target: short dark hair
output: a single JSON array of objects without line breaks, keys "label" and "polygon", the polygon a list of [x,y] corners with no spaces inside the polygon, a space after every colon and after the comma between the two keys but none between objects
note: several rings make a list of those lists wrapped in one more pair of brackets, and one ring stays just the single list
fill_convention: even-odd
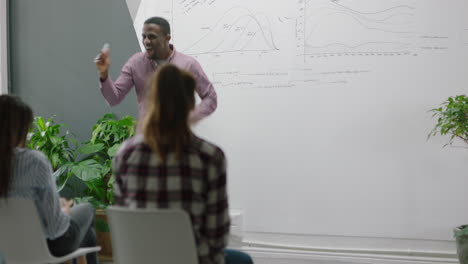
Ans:
[{"label": "short dark hair", "polygon": [[152,18],[148,18],[144,23],[145,24],[152,24],[159,25],[163,33],[167,35],[170,35],[170,27],[169,22],[165,19],[161,17],[150,17]]}]

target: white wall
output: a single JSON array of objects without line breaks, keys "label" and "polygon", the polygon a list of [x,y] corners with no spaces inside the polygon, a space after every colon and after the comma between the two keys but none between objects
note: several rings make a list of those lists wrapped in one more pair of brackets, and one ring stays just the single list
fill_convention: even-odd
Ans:
[{"label": "white wall", "polygon": [[7,0],[0,0],[0,94],[8,93],[8,78],[7,57],[7,11],[6,4]]}]

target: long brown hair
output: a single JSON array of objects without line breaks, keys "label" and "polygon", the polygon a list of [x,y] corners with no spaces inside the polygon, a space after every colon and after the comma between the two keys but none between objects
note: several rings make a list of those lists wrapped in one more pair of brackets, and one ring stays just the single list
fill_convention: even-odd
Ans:
[{"label": "long brown hair", "polygon": [[33,118],[33,114],[31,108],[27,105],[18,97],[10,95],[0,95],[0,176],[0,197],[5,197],[7,196],[13,170],[13,166],[14,149],[21,144],[25,143],[28,131],[31,125]]},{"label": "long brown hair", "polygon": [[165,161],[169,152],[175,152],[177,160],[181,158],[183,148],[190,143],[191,133],[189,122],[189,115],[195,104],[194,94],[196,82],[193,76],[189,73],[180,69],[173,65],[169,64],[161,67],[158,71],[154,73],[149,83],[149,89],[147,105],[147,112],[143,122],[143,131],[145,143],[149,145],[154,151],[157,151],[163,161]]}]

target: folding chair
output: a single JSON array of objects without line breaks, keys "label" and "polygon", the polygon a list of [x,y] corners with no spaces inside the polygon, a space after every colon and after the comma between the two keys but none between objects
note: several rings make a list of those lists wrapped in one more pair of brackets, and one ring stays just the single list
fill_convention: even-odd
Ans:
[{"label": "folding chair", "polygon": [[130,263],[149,264],[159,263],[164,264],[198,264],[198,255],[191,222],[187,213],[180,209],[131,209],[113,206],[108,206],[107,213],[111,236],[115,264],[126,264]]},{"label": "folding chair", "polygon": [[0,199],[0,254],[3,255],[6,264],[32,264],[55,263],[61,263],[89,253],[99,251],[101,247],[92,247],[80,248],[73,252],[63,257],[58,257],[52,256],[48,248],[45,235],[42,228],[36,206],[32,200],[19,198],[9,198],[7,199]]}]

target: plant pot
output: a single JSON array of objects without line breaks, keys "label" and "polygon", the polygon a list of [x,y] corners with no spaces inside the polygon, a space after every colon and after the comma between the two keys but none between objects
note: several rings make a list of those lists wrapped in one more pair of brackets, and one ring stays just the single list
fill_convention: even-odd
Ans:
[{"label": "plant pot", "polygon": [[[109,230],[102,231],[98,228],[96,229],[97,241],[97,246],[101,246],[101,250],[98,254],[98,255],[101,262],[107,261],[105,262],[111,261],[113,260],[112,247],[110,234]],[[96,222],[103,222],[107,225],[108,221],[107,220],[107,216],[104,209],[96,209]]]},{"label": "plant pot", "polygon": [[460,264],[468,264],[468,225],[464,225],[454,228],[454,234],[456,239],[457,249],[457,253],[459,260]]}]

